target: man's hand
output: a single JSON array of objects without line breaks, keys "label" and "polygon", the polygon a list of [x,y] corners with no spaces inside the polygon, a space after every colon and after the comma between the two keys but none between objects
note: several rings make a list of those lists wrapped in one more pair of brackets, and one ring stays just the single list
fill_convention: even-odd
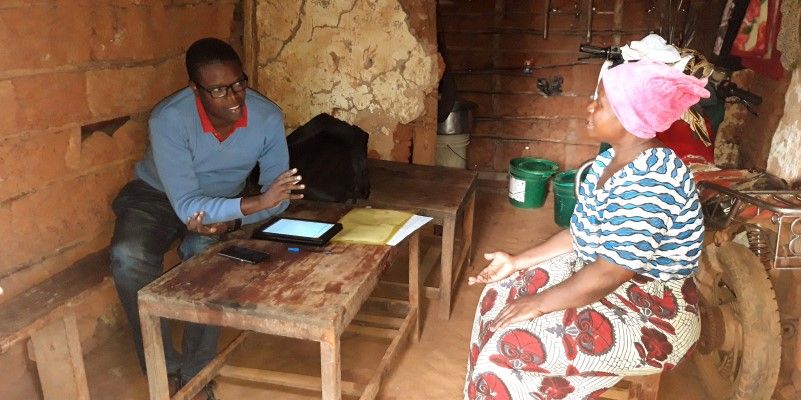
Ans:
[{"label": "man's hand", "polygon": [[488,284],[503,279],[509,276],[517,270],[514,258],[507,253],[503,252],[484,253],[484,259],[491,261],[491,263],[480,272],[477,276],[468,278],[468,284],[471,285],[479,283]]},{"label": "man's hand", "polygon": [[291,169],[278,176],[268,190],[258,196],[264,210],[275,207],[284,200],[294,200],[303,198],[303,194],[292,194],[292,190],[301,190],[305,188],[305,185],[299,183],[302,179],[300,175],[297,175],[297,169]]},{"label": "man's hand", "polygon": [[490,326],[489,329],[494,332],[516,322],[535,319],[544,314],[538,309],[537,300],[537,295],[529,295],[520,298],[507,305],[498,315]]},{"label": "man's hand", "polygon": [[203,219],[205,215],[205,211],[194,212],[192,217],[189,218],[186,225],[188,230],[203,235],[212,235],[227,232],[235,225],[235,221],[229,221],[221,222],[205,225],[203,223]]}]

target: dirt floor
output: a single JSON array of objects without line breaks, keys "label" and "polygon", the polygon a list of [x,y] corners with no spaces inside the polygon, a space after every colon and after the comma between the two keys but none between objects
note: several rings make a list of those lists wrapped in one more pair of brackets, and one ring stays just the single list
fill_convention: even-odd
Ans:
[{"label": "dirt floor", "polygon": [[[436,300],[425,303],[423,332],[420,342],[409,345],[385,380],[378,398],[388,400],[411,399],[460,399],[462,394],[469,336],[475,307],[482,288],[467,286],[462,279],[451,318],[447,321],[438,318]],[[475,258],[467,273],[473,274],[485,265],[481,256],[484,252],[496,250],[515,252],[523,250],[544,240],[559,229],[554,223],[551,196],[543,208],[535,210],[522,210],[512,207],[500,190],[479,191],[475,225]],[[123,327],[117,334],[86,357],[87,371],[92,400],[138,400],[147,398],[146,380],[139,370],[127,327]],[[319,376],[319,348],[316,343],[262,336],[248,339],[238,351],[230,364]],[[342,339],[343,381],[366,382],[387,346],[388,341],[347,334]],[[217,380],[217,395],[222,400],[265,399],[319,399],[319,393],[304,391],[294,391],[279,387],[255,384],[225,378]],[[664,375],[661,387],[660,400],[704,400],[703,390],[695,378],[694,365],[687,363]],[[225,331],[223,339],[229,340],[237,332]]]}]

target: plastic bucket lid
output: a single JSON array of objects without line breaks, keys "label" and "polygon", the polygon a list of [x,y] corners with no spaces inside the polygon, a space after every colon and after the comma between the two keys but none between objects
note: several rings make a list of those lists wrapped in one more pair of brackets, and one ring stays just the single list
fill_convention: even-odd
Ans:
[{"label": "plastic bucket lid", "polygon": [[573,187],[575,184],[575,177],[578,170],[570,170],[564,171],[559,173],[554,176],[553,181],[554,185],[562,187]]},{"label": "plastic bucket lid", "polygon": [[527,178],[540,179],[549,177],[558,171],[558,165],[554,162],[549,160],[529,157],[521,157],[510,160],[510,173],[520,178]]},{"label": "plastic bucket lid", "polygon": [[554,176],[552,180],[554,188],[554,193],[558,195],[570,197],[575,197],[574,193],[575,187],[575,177],[578,170],[569,170],[558,173]]}]

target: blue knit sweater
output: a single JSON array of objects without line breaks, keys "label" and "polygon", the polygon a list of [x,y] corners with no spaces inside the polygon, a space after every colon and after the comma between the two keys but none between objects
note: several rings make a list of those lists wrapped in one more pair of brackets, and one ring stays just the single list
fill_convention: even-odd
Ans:
[{"label": "blue knit sweater", "polygon": [[222,143],[212,134],[203,131],[193,92],[190,88],[186,88],[161,101],[154,109],[149,120],[150,146],[142,160],[135,167],[135,177],[166,193],[178,217],[185,223],[194,212],[205,211],[204,223],[213,223],[241,218],[244,224],[257,222],[284,211],[288,205],[286,201],[273,208],[246,216],[241,212],[239,195],[244,187],[246,178],[258,161],[260,168],[260,183],[263,192],[268,189],[277,176],[288,169],[288,151],[284,131],[282,111],[272,102],[249,88],[246,93],[247,126],[239,128]]}]

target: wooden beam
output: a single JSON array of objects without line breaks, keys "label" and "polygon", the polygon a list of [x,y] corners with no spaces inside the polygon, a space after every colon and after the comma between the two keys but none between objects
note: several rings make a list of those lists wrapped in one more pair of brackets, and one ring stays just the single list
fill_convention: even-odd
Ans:
[{"label": "wooden beam", "polygon": [[342,396],[341,385],[342,387],[341,376],[341,352],[340,337],[334,332],[330,332],[324,340],[320,342],[321,358],[321,378],[322,400],[340,400]]},{"label": "wooden beam", "polygon": [[243,14],[243,48],[244,52],[243,57],[245,70],[248,75],[251,87],[258,88],[258,46],[257,21],[256,0],[242,0]]},{"label": "wooden beam", "polygon": [[[380,281],[378,285],[379,290],[395,298],[405,298],[408,292],[408,284],[402,282],[384,281]],[[424,286],[423,289],[424,296],[429,299],[438,299],[440,293],[439,288]]]},{"label": "wooden beam", "polygon": [[[219,375],[224,377],[267,384],[312,391],[321,392],[321,381],[319,377],[265,370],[225,365],[219,370]],[[363,386],[353,382],[343,381],[341,386],[343,395],[356,397],[360,396],[363,391]]]},{"label": "wooden beam", "polygon": [[396,317],[405,318],[409,312],[410,308],[408,301],[377,297],[369,297],[364,304],[362,310],[372,313],[377,313],[381,314],[386,313]]},{"label": "wooden beam", "polygon": [[225,364],[232,354],[235,349],[237,349],[249,334],[249,331],[243,331],[221,352],[205,367],[180,390],[174,396],[171,400],[188,400],[197,394],[204,386],[210,382],[213,377],[217,375],[220,370]]},{"label": "wooden beam", "polygon": [[358,334],[366,336],[389,339],[393,339],[398,335],[398,331],[394,329],[390,329],[373,327],[357,325],[350,325],[344,329],[346,332]]},{"label": "wooden beam", "polygon": [[376,372],[373,376],[361,395],[360,400],[373,400],[377,394],[383,379],[387,374],[393,365],[399,352],[400,346],[408,337],[417,321],[418,309],[411,309],[398,333],[389,346],[380,362]]},{"label": "wooden beam", "polygon": [[386,316],[375,315],[362,313],[358,313],[354,318],[354,321],[364,322],[376,325],[380,327],[388,327],[392,328],[397,329],[401,327],[404,320],[403,318],[390,317]]},{"label": "wooden beam", "polygon": [[36,354],[38,372],[44,399],[49,400],[64,399],[89,400],[89,393],[75,314],[68,314],[63,318],[56,320],[31,335],[32,346]]}]

